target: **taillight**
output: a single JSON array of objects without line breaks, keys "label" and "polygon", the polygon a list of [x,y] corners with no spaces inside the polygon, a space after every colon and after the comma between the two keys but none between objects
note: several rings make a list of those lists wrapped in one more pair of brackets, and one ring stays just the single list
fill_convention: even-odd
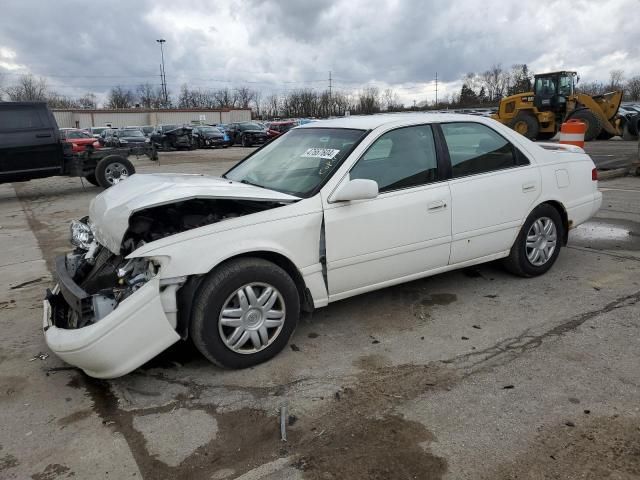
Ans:
[{"label": "taillight", "polygon": [[597,168],[593,168],[592,171],[592,181],[597,181],[598,179],[598,175]]}]

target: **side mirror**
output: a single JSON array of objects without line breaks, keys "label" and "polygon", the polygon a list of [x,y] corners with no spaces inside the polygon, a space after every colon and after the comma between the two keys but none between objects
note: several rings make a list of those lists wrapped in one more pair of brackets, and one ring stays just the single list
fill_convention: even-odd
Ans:
[{"label": "side mirror", "polygon": [[372,199],[377,197],[379,193],[379,188],[377,182],[369,179],[354,179],[342,184],[330,198],[330,202],[338,202],[360,200]]}]

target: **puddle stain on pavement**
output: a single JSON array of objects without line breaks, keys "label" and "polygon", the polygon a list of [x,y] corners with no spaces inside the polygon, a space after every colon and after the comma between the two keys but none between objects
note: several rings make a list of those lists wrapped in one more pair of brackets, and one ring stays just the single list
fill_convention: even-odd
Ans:
[{"label": "puddle stain on pavement", "polygon": [[[343,386],[310,416],[298,418],[294,425],[288,427],[288,442],[281,443],[278,414],[252,408],[220,412],[214,404],[202,404],[197,397],[209,387],[190,384],[189,394],[179,394],[172,403],[163,406],[129,410],[121,409],[118,397],[113,393],[110,382],[92,379],[79,373],[69,382],[69,386],[86,390],[93,403],[93,409],[107,426],[124,435],[144,479],[167,478],[209,479],[216,471],[227,469],[240,475],[278,458],[292,457],[291,467],[298,469],[307,479],[326,478],[373,479],[392,478],[441,478],[447,470],[447,461],[431,454],[427,446],[434,438],[424,425],[405,419],[395,411],[397,406],[432,389],[447,388],[453,383],[456,374],[442,365],[425,365],[375,366],[386,362],[364,359],[358,364],[364,369],[349,386]],[[156,414],[170,415],[180,408],[205,412],[215,418],[218,428],[216,437],[192,451],[178,465],[169,466],[149,451],[147,438],[134,427],[145,415]],[[258,393],[252,388],[252,394],[266,396],[281,395],[285,400],[288,390],[275,385]],[[78,420],[69,416],[65,422]]]},{"label": "puddle stain on pavement", "polygon": [[617,250],[625,250],[636,251],[640,250],[640,224],[630,221],[612,219],[598,218],[583,224],[570,231],[569,238],[569,245],[600,250],[612,249]]}]

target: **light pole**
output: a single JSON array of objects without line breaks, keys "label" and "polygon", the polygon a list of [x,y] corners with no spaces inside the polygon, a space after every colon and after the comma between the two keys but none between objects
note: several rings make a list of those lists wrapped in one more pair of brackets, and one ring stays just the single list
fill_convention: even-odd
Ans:
[{"label": "light pole", "polygon": [[166,80],[163,49],[163,44],[167,41],[164,39],[157,39],[156,41],[160,44],[161,54],[161,64],[160,68],[161,82],[161,87],[164,98],[165,105],[168,104],[168,96]]}]

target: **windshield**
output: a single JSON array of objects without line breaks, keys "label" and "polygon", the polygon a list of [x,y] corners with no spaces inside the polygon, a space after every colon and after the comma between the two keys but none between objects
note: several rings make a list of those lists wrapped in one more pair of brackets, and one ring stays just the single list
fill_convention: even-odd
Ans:
[{"label": "windshield", "polygon": [[124,130],[123,132],[122,130],[121,136],[126,137],[142,137],[145,135],[139,130]]},{"label": "windshield", "polygon": [[203,133],[219,133],[219,130],[215,128],[211,127],[199,127],[198,130]]},{"label": "windshield", "polygon": [[163,132],[174,130],[179,127],[176,126],[178,125],[163,125],[161,128]]},{"label": "windshield", "polygon": [[106,127],[92,127],[91,130],[94,133],[99,134],[106,130],[108,128]]},{"label": "windshield", "polygon": [[93,138],[92,136],[84,132],[77,130],[72,130],[68,131],[63,131],[63,134],[66,139],[78,139],[89,138]]},{"label": "windshield", "polygon": [[366,134],[365,130],[318,128],[305,128],[291,131],[268,144],[250,157],[230,170],[224,177],[236,181],[250,184],[301,197],[307,197],[313,194],[317,187],[326,180],[354,147]]},{"label": "windshield", "polygon": [[249,123],[245,124],[241,124],[239,128],[243,131],[250,130],[264,130],[264,128],[259,125],[255,123]]}]

